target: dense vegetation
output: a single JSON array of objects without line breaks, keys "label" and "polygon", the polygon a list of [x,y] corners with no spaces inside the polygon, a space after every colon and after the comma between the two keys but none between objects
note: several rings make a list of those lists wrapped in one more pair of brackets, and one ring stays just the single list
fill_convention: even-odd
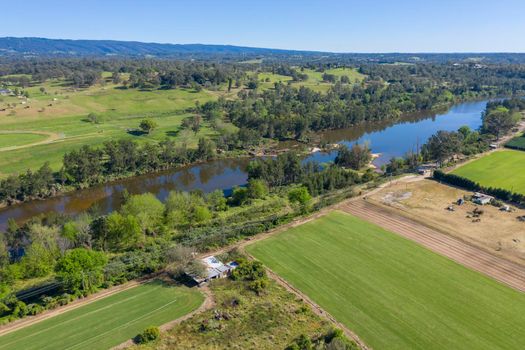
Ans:
[{"label": "dense vegetation", "polygon": [[[20,227],[11,220],[7,232],[0,237],[0,277],[2,290],[0,297],[0,317],[7,321],[70,302],[74,297],[89,294],[102,287],[106,287],[165,269],[178,273],[190,264],[193,250],[204,251],[225,245],[285,223],[300,215],[332,203],[337,190],[341,190],[343,195],[355,185],[372,180],[375,176],[368,171],[363,174],[335,166],[323,167],[313,163],[302,165],[298,156],[294,154],[285,154],[273,159],[254,162],[251,166],[252,172],[247,186],[235,188],[228,198],[220,190],[204,195],[200,192],[171,192],[164,204],[151,194],[128,196],[120,210],[101,216],[93,212],[71,218],[60,214],[34,218]],[[52,296],[37,292],[25,302],[16,298],[10,286],[19,285],[31,280],[54,280],[58,282]],[[277,174],[282,174],[282,179],[270,178],[264,165]]]}]

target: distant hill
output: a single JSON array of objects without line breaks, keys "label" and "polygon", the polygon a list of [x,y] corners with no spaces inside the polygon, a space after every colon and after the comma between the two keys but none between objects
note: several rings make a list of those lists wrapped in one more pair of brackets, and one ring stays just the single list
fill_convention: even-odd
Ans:
[{"label": "distant hill", "polygon": [[339,53],[247,47],[228,45],[145,43],[133,41],[52,39],[28,37],[24,38],[2,37],[0,41],[0,57],[29,57],[33,56],[46,57],[103,57],[110,56],[133,57],[149,57],[189,59],[227,59],[239,61],[262,58],[266,60],[281,60],[293,62],[310,61],[346,63],[353,62],[391,63],[446,62],[495,63],[525,63],[525,53]]},{"label": "distant hill", "polygon": [[165,57],[194,56],[198,57],[211,56],[234,56],[239,57],[244,55],[249,57],[264,56],[323,55],[319,52],[246,47],[227,45],[185,44],[171,44],[149,43],[130,41],[100,40],[81,40],[3,37],[0,41],[0,55],[49,56],[110,56],[114,55],[123,56],[148,56]]}]

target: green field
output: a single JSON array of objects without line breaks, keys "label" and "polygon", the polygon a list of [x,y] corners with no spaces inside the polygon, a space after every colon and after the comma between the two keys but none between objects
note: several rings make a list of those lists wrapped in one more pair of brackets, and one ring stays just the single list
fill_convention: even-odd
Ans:
[{"label": "green field", "polygon": [[412,242],[365,221],[340,212],[334,212],[326,216],[248,246],[247,251],[309,296],[322,307],[355,332],[371,347],[376,349],[523,349],[523,335],[525,331],[525,295],[478,273],[463,267]]},{"label": "green field", "polygon": [[[344,76],[348,76],[351,83],[361,82],[365,76],[359,73],[356,69],[350,68],[334,68],[320,72],[310,69],[305,69],[301,72],[308,75],[308,80],[300,82],[293,82],[292,85],[296,87],[303,86],[307,87],[315,91],[322,92],[328,91],[332,84],[323,81],[322,77],[324,73],[332,74],[338,77]],[[291,76],[287,76],[265,72],[257,74],[259,79],[261,88],[266,89],[273,88],[275,82],[287,82],[292,80]]]},{"label": "green field", "polygon": [[49,137],[45,135],[26,133],[18,133],[4,134],[0,133],[0,148],[8,147],[13,146],[19,146],[33,143],[43,141]]},{"label": "green field", "polygon": [[479,159],[468,163],[452,171],[453,174],[464,177],[479,183],[484,186],[489,187],[503,188],[515,192],[525,194],[525,176],[522,175],[525,171],[525,152],[513,150],[503,150],[505,151],[494,152]]},{"label": "green field", "polygon": [[0,349],[4,350],[11,349],[90,349],[107,349],[117,345],[135,336],[146,327],[154,325],[159,326],[186,314],[199,307],[203,301],[203,295],[196,290],[180,287],[171,287],[159,282],[152,282],[119,293],[67,312],[6,335],[0,337]]},{"label": "green field", "polygon": [[[65,85],[63,81],[55,80],[27,88],[31,98],[26,102],[13,96],[3,97],[0,103],[0,109],[7,109],[0,112],[0,131],[35,131],[60,134],[62,139],[52,143],[23,149],[0,152],[0,178],[12,173],[19,173],[40,167],[45,161],[49,161],[53,169],[59,170],[65,152],[86,145],[99,145],[109,139],[127,138],[142,142],[149,140],[158,141],[170,137],[194,147],[200,137],[217,134],[204,120],[200,131],[196,134],[188,130],[181,130],[181,120],[191,115],[185,111],[194,106],[196,101],[203,103],[215,99],[220,95],[227,95],[226,92],[204,90],[197,92],[192,89],[183,89],[144,91],[133,89],[124,89],[108,82],[85,89],[74,89]],[[142,118],[150,118],[155,120],[159,126],[149,135],[134,136],[127,131],[137,129]],[[2,134],[0,138],[0,147],[14,146],[26,143],[12,144],[12,138]],[[96,113],[100,119],[99,125],[89,122],[86,117],[89,113]],[[45,93],[40,92],[40,87],[45,87]],[[5,108],[9,105],[17,105],[13,108]],[[24,138],[33,136],[25,133]],[[230,123],[225,126],[235,128]]]}]

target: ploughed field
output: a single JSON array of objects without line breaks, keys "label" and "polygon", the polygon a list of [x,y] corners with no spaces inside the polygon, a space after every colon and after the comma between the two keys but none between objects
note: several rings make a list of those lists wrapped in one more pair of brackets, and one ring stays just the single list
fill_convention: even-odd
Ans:
[{"label": "ploughed field", "polygon": [[247,247],[248,252],[283,277],[353,331],[368,345],[375,349],[522,349],[525,326],[525,295],[377,226],[352,216],[339,212],[333,212],[319,219],[291,229]]},{"label": "ploughed field", "polygon": [[126,290],[64,313],[42,321],[0,337],[0,350],[15,349],[91,349],[107,349],[117,345],[135,336],[149,326],[159,326],[184,315],[198,308],[203,303],[203,297],[200,292],[184,287],[172,287],[159,281],[155,281]]},{"label": "ploughed field", "polygon": [[467,178],[480,184],[486,187],[491,187],[500,188],[523,194],[525,194],[525,176],[522,175],[525,171],[525,152],[514,150],[505,150],[494,152],[481,158],[468,163],[452,171],[453,174]]}]

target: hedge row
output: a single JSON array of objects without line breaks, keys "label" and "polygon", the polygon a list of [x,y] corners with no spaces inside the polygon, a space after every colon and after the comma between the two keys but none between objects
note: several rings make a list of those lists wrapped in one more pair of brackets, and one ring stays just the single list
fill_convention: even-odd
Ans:
[{"label": "hedge row", "polygon": [[440,170],[435,170],[433,176],[434,179],[453,185],[473,191],[480,192],[493,196],[501,200],[513,202],[519,204],[525,204],[525,195],[518,193],[512,192],[508,190],[499,188],[487,187],[483,186],[478,183],[471,180],[470,179],[453,174],[447,174]]}]

